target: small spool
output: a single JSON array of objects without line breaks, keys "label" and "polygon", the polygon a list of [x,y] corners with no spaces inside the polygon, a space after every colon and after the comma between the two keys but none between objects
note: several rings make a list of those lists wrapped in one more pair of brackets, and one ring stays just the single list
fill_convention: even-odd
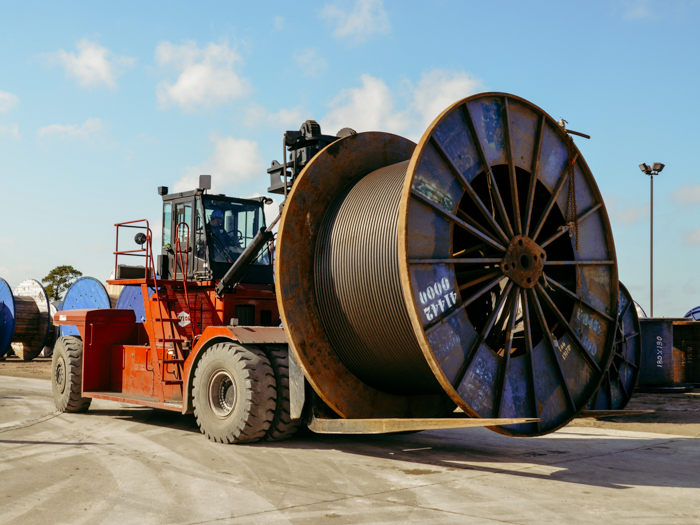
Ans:
[{"label": "small spool", "polygon": [[28,361],[38,356],[48,342],[51,329],[53,325],[50,316],[50,305],[48,295],[42,284],[38,280],[29,279],[20,283],[13,292],[14,308],[14,332],[12,338],[11,348],[20,359]]},{"label": "small spool", "polygon": [[6,353],[10,348],[11,343],[14,336],[15,328],[15,301],[10,286],[4,279],[0,278],[0,358],[4,357]]},{"label": "small spool", "polygon": [[[110,309],[112,305],[110,297],[104,285],[98,280],[92,277],[81,277],[74,282],[65,295],[61,309],[62,311],[82,309]],[[74,336],[81,337],[77,327],[70,325],[61,325],[60,330],[60,336]]]}]

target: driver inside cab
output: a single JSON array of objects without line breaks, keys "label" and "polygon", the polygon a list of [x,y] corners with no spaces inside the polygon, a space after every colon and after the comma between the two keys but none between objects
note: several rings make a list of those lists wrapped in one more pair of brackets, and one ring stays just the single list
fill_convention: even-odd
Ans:
[{"label": "driver inside cab", "polygon": [[215,209],[212,213],[209,219],[210,231],[214,241],[212,246],[214,254],[214,260],[222,262],[231,261],[230,257],[235,257],[242,252],[242,239],[238,231],[227,232],[224,226],[224,213],[219,209]]},{"label": "driver inside cab", "polygon": [[231,245],[231,240],[223,226],[224,219],[224,215],[222,211],[218,209],[213,211],[210,217],[210,226],[212,234],[225,246]]}]

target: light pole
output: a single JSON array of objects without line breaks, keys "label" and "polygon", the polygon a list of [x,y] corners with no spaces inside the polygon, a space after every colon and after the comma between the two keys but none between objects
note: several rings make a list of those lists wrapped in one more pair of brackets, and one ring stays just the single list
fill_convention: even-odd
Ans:
[{"label": "light pole", "polygon": [[650,221],[650,314],[652,318],[654,316],[653,299],[653,176],[659,174],[665,166],[664,164],[656,162],[651,167],[645,163],[639,165],[641,171],[650,177],[651,212]]}]

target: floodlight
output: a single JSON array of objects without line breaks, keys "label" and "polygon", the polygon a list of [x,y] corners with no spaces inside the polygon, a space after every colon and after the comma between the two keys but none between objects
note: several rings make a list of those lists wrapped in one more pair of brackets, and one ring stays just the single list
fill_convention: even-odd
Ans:
[{"label": "floodlight", "polygon": [[643,173],[648,174],[651,172],[651,168],[645,163],[643,163],[638,166]]},{"label": "floodlight", "polygon": [[656,163],[653,163],[653,171],[660,173],[663,169],[666,166],[663,164],[658,162],[654,162]]}]

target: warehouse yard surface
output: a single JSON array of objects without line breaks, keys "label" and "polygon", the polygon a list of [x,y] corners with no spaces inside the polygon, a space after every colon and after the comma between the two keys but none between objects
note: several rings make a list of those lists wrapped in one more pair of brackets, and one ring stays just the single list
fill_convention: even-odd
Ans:
[{"label": "warehouse yard surface", "polygon": [[211,443],[200,434],[193,417],[96,400],[87,414],[55,414],[49,380],[10,376],[6,366],[0,374],[0,484],[7,488],[0,497],[0,524],[175,523],[179,524],[328,523],[552,523],[679,524],[700,523],[700,440],[693,438],[700,426],[700,396],[639,396],[631,402],[660,409],[656,414],[639,416],[630,423],[579,420],[564,429],[542,438],[511,439],[482,428],[379,436],[319,436],[306,431],[282,443],[231,446]]}]

